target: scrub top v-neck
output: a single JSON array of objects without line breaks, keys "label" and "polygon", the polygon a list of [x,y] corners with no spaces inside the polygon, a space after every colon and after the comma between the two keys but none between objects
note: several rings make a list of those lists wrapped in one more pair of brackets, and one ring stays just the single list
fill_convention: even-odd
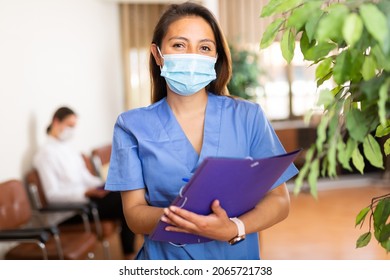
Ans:
[{"label": "scrub top v-neck", "polygon": [[[259,105],[251,102],[208,93],[208,100],[205,114],[203,144],[199,155],[195,150],[177,121],[165,98],[147,107],[134,109],[123,113],[119,116],[114,128],[113,146],[106,186],[106,190],[119,191],[145,189],[145,198],[149,205],[160,207],[167,207],[175,199],[184,183],[182,178],[190,178],[200,164],[205,158],[210,156],[243,158],[244,157],[260,158],[285,153],[284,149]],[[246,240],[233,246],[226,242],[212,241],[207,243],[176,246],[169,243],[152,241],[146,234],[144,245],[136,258],[141,259],[259,259],[258,235],[254,233],[247,236]],[[275,187],[293,177],[298,171],[292,164],[273,186]]]}]

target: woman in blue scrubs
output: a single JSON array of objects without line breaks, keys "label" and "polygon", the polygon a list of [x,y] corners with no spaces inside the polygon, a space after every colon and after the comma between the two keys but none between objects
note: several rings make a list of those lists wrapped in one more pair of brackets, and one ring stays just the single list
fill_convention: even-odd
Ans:
[{"label": "woman in blue scrubs", "polygon": [[[127,222],[132,231],[144,235],[144,243],[136,259],[259,259],[258,232],[270,227],[286,218],[289,211],[289,196],[285,182],[298,173],[293,164],[287,169],[263,199],[259,201],[255,208],[238,217],[229,217],[217,199],[211,205],[212,213],[205,216],[170,206],[183,184],[182,178],[190,178],[202,161],[209,156],[242,158],[246,157],[259,158],[286,153],[259,104],[229,97],[226,86],[231,76],[231,62],[229,48],[218,24],[212,14],[205,7],[188,2],[180,5],[172,5],[162,16],[155,29],[151,46],[150,67],[152,83],[152,105],[127,111],[119,115],[114,128],[113,145],[109,171],[105,189],[113,191],[121,191],[124,211]],[[197,234],[215,240],[207,243],[178,245],[150,240],[148,237],[160,219],[170,224],[165,230]]]}]

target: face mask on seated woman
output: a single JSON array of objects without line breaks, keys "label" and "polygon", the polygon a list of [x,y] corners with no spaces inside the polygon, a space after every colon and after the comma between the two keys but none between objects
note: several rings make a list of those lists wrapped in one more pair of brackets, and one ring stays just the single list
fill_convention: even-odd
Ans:
[{"label": "face mask on seated woman", "polygon": [[67,127],[58,135],[58,139],[62,141],[68,141],[72,139],[75,133],[75,128],[71,127]]}]

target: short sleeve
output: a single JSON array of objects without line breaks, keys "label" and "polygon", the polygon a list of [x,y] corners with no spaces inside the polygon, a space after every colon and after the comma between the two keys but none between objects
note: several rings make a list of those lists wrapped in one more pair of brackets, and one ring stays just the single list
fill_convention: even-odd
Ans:
[{"label": "short sleeve", "polygon": [[[269,122],[260,106],[257,104],[251,129],[252,133],[251,146],[251,157],[256,158],[261,158],[273,156],[282,154],[287,153],[275,132],[270,122]],[[298,169],[296,168],[294,164],[291,164],[281,176],[273,186],[273,188],[276,187],[290,179],[298,173]]]},{"label": "short sleeve", "polygon": [[114,127],[112,146],[112,150],[110,159],[110,163],[105,188],[106,190],[115,191],[122,191],[139,189],[144,188],[144,183],[141,163],[138,151],[138,143],[136,138],[131,131],[128,124],[126,125],[123,119],[122,115],[120,115],[117,120]]}]

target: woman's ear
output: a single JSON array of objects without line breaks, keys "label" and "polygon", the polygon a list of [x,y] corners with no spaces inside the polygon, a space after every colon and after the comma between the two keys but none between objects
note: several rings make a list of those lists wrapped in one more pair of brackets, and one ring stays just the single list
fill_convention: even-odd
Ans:
[{"label": "woman's ear", "polygon": [[163,64],[163,59],[160,54],[157,48],[157,45],[153,43],[150,48],[152,54],[154,58],[156,63],[158,66],[162,66]]}]

